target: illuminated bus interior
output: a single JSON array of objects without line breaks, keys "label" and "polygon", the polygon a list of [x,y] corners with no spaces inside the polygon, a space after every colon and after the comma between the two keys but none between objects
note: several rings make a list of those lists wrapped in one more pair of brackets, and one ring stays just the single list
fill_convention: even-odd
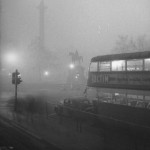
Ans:
[{"label": "illuminated bus interior", "polygon": [[110,71],[111,66],[111,62],[109,61],[105,61],[107,62],[99,62],[98,66],[98,70],[101,71]]},{"label": "illuminated bus interior", "polygon": [[[130,90],[110,89],[101,88],[93,89],[95,88],[90,88],[88,93],[88,98],[95,100],[97,100],[99,102],[110,103],[114,104],[123,105],[134,107],[145,108],[150,109],[150,93],[143,91],[134,91]],[[91,96],[92,94],[92,98]]]},{"label": "illuminated bus interior", "polygon": [[90,72],[95,72],[99,71],[102,72],[117,71],[150,71],[150,58],[146,59],[140,59],[124,60],[119,60],[105,61],[91,62],[90,67]]},{"label": "illuminated bus interior", "polygon": [[145,65],[144,68],[145,66],[144,70],[146,71],[150,71],[150,57],[149,59],[145,59]]},{"label": "illuminated bus interior", "polygon": [[111,67],[112,71],[125,71],[125,60],[116,60],[118,61],[114,61],[110,62],[112,63],[112,66]]}]

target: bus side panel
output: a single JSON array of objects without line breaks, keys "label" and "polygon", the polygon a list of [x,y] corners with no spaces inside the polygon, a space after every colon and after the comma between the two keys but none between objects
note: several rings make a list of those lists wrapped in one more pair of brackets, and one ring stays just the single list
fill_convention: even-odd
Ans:
[{"label": "bus side panel", "polygon": [[89,87],[95,87],[112,88],[131,89],[138,90],[150,90],[150,72],[148,71],[124,71],[122,72],[90,72],[89,74],[88,83],[87,83]]}]

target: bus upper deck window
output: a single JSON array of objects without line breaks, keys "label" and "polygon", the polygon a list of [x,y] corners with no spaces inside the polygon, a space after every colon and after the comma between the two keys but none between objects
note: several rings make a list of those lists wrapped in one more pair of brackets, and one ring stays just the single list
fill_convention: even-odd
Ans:
[{"label": "bus upper deck window", "polygon": [[98,68],[98,62],[92,62],[90,66],[90,72],[97,72]]},{"label": "bus upper deck window", "polygon": [[144,60],[145,62],[145,67],[144,67],[146,71],[150,71],[150,58]]},{"label": "bus upper deck window", "polygon": [[110,61],[105,61],[107,62],[99,62],[99,71],[110,71],[111,65]]},{"label": "bus upper deck window", "polygon": [[112,61],[112,71],[125,71],[125,60],[115,60],[117,61]]},{"label": "bus upper deck window", "polygon": [[128,60],[127,63],[127,70],[130,71],[142,71],[143,69],[143,60],[141,59],[135,59],[133,60]]}]

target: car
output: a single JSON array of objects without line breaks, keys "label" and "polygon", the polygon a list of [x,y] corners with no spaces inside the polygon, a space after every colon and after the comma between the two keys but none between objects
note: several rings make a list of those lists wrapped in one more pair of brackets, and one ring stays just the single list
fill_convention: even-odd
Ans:
[{"label": "car", "polygon": [[64,105],[67,106],[71,107],[75,109],[85,110],[87,107],[91,107],[92,103],[91,104],[90,100],[85,97],[75,97],[71,98],[65,98],[64,101]]}]

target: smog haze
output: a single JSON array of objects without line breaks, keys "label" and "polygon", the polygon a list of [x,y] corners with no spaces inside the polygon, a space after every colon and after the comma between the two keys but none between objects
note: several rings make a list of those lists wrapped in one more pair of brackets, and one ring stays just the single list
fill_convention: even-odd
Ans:
[{"label": "smog haze", "polygon": [[[142,35],[146,36],[147,41],[150,39],[150,0],[113,0],[115,1],[107,0],[62,0],[63,1],[55,0],[56,1],[48,0],[44,0],[44,46],[47,52],[50,52],[49,57],[50,62],[49,66],[55,66],[52,68],[57,68],[58,65],[59,74],[63,72],[63,76],[67,75],[67,66],[71,59],[68,52],[74,52],[77,50],[83,58],[83,65],[86,71],[91,58],[97,55],[107,54],[111,54],[114,47],[115,47],[116,41],[119,35],[126,35],[135,39]],[[22,57],[22,62],[19,63],[23,66],[21,67],[26,67],[26,61],[25,54],[30,53],[31,45],[36,41],[39,36],[40,14],[39,7],[41,0],[1,0],[1,32],[2,54],[13,49],[15,51]],[[27,58],[34,60],[33,56]],[[20,65],[17,67],[21,69]]]}]

